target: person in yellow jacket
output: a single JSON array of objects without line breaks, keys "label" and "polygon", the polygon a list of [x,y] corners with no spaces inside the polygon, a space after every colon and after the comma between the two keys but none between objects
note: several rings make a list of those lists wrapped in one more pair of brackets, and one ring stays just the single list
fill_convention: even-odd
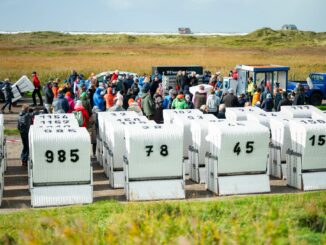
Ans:
[{"label": "person in yellow jacket", "polygon": [[253,95],[252,102],[252,106],[255,106],[258,101],[260,102],[261,90],[259,87]]},{"label": "person in yellow jacket", "polygon": [[255,91],[254,90],[254,85],[253,78],[251,77],[248,78],[247,93],[249,101],[250,102],[252,102],[252,98]]}]

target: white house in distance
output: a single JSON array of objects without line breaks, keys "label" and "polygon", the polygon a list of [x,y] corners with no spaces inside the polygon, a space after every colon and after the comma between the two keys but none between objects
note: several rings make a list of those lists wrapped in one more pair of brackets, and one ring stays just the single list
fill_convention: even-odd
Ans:
[{"label": "white house in distance", "polygon": [[282,30],[298,30],[297,26],[293,24],[285,24],[282,26]]}]

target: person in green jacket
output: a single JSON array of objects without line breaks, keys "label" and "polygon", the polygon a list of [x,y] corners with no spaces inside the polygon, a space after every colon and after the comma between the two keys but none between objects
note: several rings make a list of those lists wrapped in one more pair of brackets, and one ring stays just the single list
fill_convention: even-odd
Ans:
[{"label": "person in green jacket", "polygon": [[142,89],[142,99],[141,103],[143,112],[146,117],[150,120],[152,120],[154,115],[154,109],[155,107],[154,102],[149,92],[149,86],[144,86]]},{"label": "person in green jacket", "polygon": [[185,102],[185,97],[182,91],[180,91],[176,98],[173,101],[172,105],[172,109],[188,109],[188,105],[186,101]]}]

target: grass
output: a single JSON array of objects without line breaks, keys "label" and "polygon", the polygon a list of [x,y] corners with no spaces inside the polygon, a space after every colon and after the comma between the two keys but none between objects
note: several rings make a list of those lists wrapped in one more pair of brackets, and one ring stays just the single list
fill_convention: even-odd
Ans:
[{"label": "grass", "polygon": [[72,68],[87,76],[92,72],[97,73],[106,70],[128,70],[140,73],[150,73],[153,65],[177,65],[194,64],[201,65],[214,72],[220,70],[225,75],[237,64],[274,64],[287,65],[291,66],[290,79],[305,79],[310,72],[326,72],[326,33],[319,33],[295,31],[276,31],[265,28],[244,36],[231,36],[227,37],[217,36],[202,37],[198,36],[165,35],[157,36],[102,35],[73,35],[51,32],[26,33],[11,35],[0,35],[0,80],[10,76],[14,81],[24,74],[30,75],[33,70],[38,71],[42,82],[54,77],[66,78]]},{"label": "grass", "polygon": [[103,201],[90,205],[48,209],[37,209],[0,215],[0,244],[7,244],[142,244],[214,244],[218,243],[223,244],[326,244],[326,192],[312,192],[314,193],[255,196],[245,197],[231,197],[220,200],[201,201],[137,203],[122,204],[112,201]]},{"label": "grass", "polygon": [[16,128],[5,128],[4,131],[4,135],[9,136],[15,136],[20,134],[18,129]]}]

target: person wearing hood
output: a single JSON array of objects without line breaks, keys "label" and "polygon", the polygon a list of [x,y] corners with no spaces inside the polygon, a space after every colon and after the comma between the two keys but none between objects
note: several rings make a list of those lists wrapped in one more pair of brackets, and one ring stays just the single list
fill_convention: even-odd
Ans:
[{"label": "person wearing hood", "polygon": [[131,97],[128,101],[128,106],[129,104],[127,111],[135,111],[139,116],[143,116],[143,113],[138,103],[132,98]]},{"label": "person wearing hood", "polygon": [[89,117],[91,117],[92,113],[92,108],[90,102],[87,97],[87,93],[86,92],[82,92],[84,93],[81,93],[80,98],[81,101],[83,106],[86,110],[88,113]]},{"label": "person wearing hood", "polygon": [[96,88],[93,98],[93,102],[94,106],[96,106],[102,111],[106,110],[105,109],[105,108],[104,100],[101,94],[102,90],[103,89],[99,87],[97,88]]},{"label": "person wearing hood", "polygon": [[199,86],[199,91],[196,91],[196,92],[193,98],[193,102],[195,107],[195,109],[201,109],[199,108],[203,105],[206,105],[207,98],[207,94],[205,90],[205,87],[202,85]]},{"label": "person wearing hood", "polygon": [[21,155],[22,166],[27,167],[27,163],[29,155],[29,138],[28,136],[30,127],[32,120],[31,114],[29,112],[29,107],[27,104],[23,104],[22,109],[22,110],[19,115],[18,119],[17,128],[19,130],[21,137],[23,145],[23,147]]},{"label": "person wearing hood", "polygon": [[149,92],[150,91],[150,87],[149,84],[144,84],[142,91],[142,103],[141,101],[142,109],[143,111],[145,116],[150,120],[152,120],[154,115],[154,102]]},{"label": "person wearing hood", "polygon": [[116,97],[116,95],[113,95],[113,91],[112,87],[108,87],[110,88],[107,88],[107,92],[105,96],[104,95],[104,99],[106,103],[106,110],[109,110],[113,105],[114,107],[114,101]]},{"label": "person wearing hood", "polygon": [[54,80],[50,79],[44,88],[45,100],[44,106],[49,113],[51,112],[51,106],[53,102],[54,98],[54,96],[52,88],[52,81]]},{"label": "person wearing hood", "polygon": [[188,105],[185,100],[185,97],[182,91],[179,91],[179,93],[175,99],[173,101],[172,105],[172,109],[188,109]]},{"label": "person wearing hood", "polygon": [[54,101],[53,105],[54,109],[54,113],[67,113],[69,109],[69,105],[68,101],[65,97],[63,93],[59,92],[58,97],[59,98],[55,101]]},{"label": "person wearing hood", "polygon": [[86,128],[88,124],[89,120],[89,115],[86,109],[83,107],[82,102],[83,101],[78,100],[77,99],[76,104],[74,108],[74,112],[80,112],[82,113],[83,121],[82,127],[85,127]]},{"label": "person wearing hood", "polygon": [[189,110],[190,109],[194,109],[194,105],[191,99],[191,94],[186,94],[185,96],[185,100],[187,104]]},{"label": "person wearing hood", "polygon": [[154,115],[154,121],[159,124],[159,123],[163,123],[163,98],[161,94],[160,95],[160,90],[159,87],[153,97],[154,102],[155,106]]},{"label": "person wearing hood", "polygon": [[272,97],[270,93],[269,92],[266,96],[266,99],[262,102],[261,107],[264,111],[268,112],[272,112],[274,105],[274,103]]},{"label": "person wearing hood", "polygon": [[71,94],[72,93],[68,92],[65,94],[65,98],[67,99],[69,105],[69,109],[68,109],[67,113],[69,113],[73,112],[75,106],[74,101],[71,96]]},{"label": "person wearing hood", "polygon": [[12,91],[12,87],[10,81],[10,79],[8,78],[5,79],[4,92],[6,101],[1,110],[3,114],[5,109],[8,105],[9,107],[9,113],[12,113],[11,109],[12,103],[12,98],[14,97]]}]

